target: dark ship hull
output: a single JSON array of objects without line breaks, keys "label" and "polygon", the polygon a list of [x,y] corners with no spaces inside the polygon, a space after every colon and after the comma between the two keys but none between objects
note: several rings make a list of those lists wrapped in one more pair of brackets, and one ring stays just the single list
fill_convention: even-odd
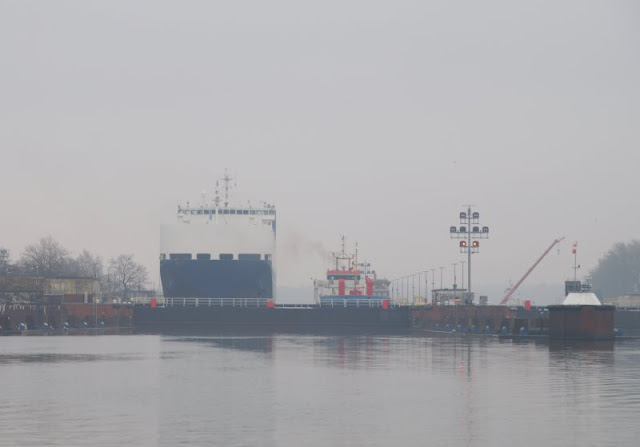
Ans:
[{"label": "dark ship hull", "polygon": [[176,305],[164,307],[138,306],[134,311],[134,326],[137,333],[178,334],[253,333],[289,333],[332,334],[348,333],[369,334],[404,334],[409,332],[409,308],[401,307],[337,307],[268,305],[272,306],[217,305],[215,301],[211,306],[206,298],[198,305]]},{"label": "dark ship hull", "polygon": [[251,298],[273,298],[273,274],[271,262],[262,260],[161,260],[160,265],[160,276],[165,297],[206,298],[232,298],[236,297]]}]

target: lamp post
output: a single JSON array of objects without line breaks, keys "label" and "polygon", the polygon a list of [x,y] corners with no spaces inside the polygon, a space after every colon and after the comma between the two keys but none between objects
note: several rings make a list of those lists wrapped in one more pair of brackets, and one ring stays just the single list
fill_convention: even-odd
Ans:
[{"label": "lamp post", "polygon": [[425,274],[425,284],[424,301],[426,305],[428,301],[428,271],[424,271],[423,273]]},{"label": "lamp post", "polygon": [[450,226],[450,237],[453,239],[459,239],[460,253],[467,253],[468,287],[468,292],[470,295],[472,291],[471,272],[471,254],[479,252],[479,241],[476,239],[488,239],[489,235],[489,227],[485,226],[479,227],[479,212],[472,212],[472,206],[468,204],[466,212],[460,212],[459,216],[460,220],[460,224],[459,228],[455,226]]},{"label": "lamp post", "polygon": [[408,276],[404,276],[406,277],[403,277],[403,294],[402,298],[407,300],[408,302]]},{"label": "lamp post", "polygon": [[457,268],[458,263],[452,263],[453,271],[453,288],[454,290],[457,289],[456,271],[456,266]]},{"label": "lamp post", "polygon": [[412,291],[412,296],[411,303],[412,305],[415,301],[415,274],[413,275],[411,275]]},{"label": "lamp post", "polygon": [[437,269],[430,269],[430,270],[432,274],[432,299],[433,297],[433,292],[435,289],[435,273]]},{"label": "lamp post", "polygon": [[393,291],[392,296],[397,302],[398,295],[399,297],[398,290],[398,280],[397,278],[393,280],[393,285],[392,283]]},{"label": "lamp post", "polygon": [[407,304],[409,301],[409,281],[410,275],[408,275],[405,277],[406,281],[406,286],[405,291],[406,289],[406,294]]},{"label": "lamp post", "polygon": [[115,281],[115,270],[116,268],[112,265],[110,265],[107,270],[108,284],[107,290],[108,294],[108,302],[112,301],[113,297],[115,294],[115,290],[116,286]]}]

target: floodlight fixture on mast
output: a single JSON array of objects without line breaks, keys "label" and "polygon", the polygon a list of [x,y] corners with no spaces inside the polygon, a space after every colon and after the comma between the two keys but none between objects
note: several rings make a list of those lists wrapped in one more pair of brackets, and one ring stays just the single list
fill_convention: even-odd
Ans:
[{"label": "floodlight fixture on mast", "polygon": [[489,227],[485,226],[480,226],[479,222],[480,214],[476,211],[472,211],[473,205],[466,205],[467,211],[463,211],[459,213],[460,224],[459,227],[453,226],[450,227],[450,238],[459,240],[460,253],[467,253],[467,271],[468,293],[472,294],[471,269],[471,255],[479,252],[480,243],[478,239],[489,239]]}]

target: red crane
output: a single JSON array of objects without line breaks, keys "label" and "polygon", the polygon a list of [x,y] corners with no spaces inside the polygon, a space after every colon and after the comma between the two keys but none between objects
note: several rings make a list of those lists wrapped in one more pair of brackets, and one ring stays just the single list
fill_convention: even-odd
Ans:
[{"label": "red crane", "polygon": [[524,275],[514,286],[509,289],[506,294],[501,301],[499,305],[505,305],[509,299],[515,291],[536,267],[555,245],[562,241],[565,238],[564,237],[554,240],[553,242],[536,261],[528,270]]}]

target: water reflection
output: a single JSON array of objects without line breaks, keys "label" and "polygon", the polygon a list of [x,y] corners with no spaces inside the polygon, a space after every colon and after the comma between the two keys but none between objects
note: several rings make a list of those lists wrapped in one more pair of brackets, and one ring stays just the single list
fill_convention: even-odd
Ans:
[{"label": "water reflection", "polygon": [[272,353],[274,345],[274,336],[247,337],[230,336],[220,337],[188,337],[170,338],[170,340],[180,343],[192,343],[200,345],[233,350],[246,351],[265,353]]},{"label": "water reflection", "polygon": [[478,339],[383,336],[323,336],[279,335],[275,336],[155,337],[49,337],[38,340],[14,339],[0,346],[0,370],[7,383],[0,406],[0,445],[15,445],[16,436],[28,437],[36,445],[77,445],[79,439],[90,439],[100,445],[217,445],[316,446],[339,445],[447,445],[464,446],[509,445],[515,440],[524,445],[634,445],[636,417],[640,410],[640,394],[636,389],[640,379],[640,343],[559,344]]},{"label": "water reflection", "polygon": [[590,351],[613,351],[617,343],[615,340],[597,340],[593,341],[587,340],[554,340],[552,339],[548,341],[550,352]]},{"label": "water reflection", "polygon": [[582,365],[586,367],[591,366],[613,366],[615,362],[615,357],[614,353],[616,342],[612,340],[602,341],[558,341],[549,341],[549,352],[552,366],[563,365]]},{"label": "water reflection", "polygon": [[0,365],[18,363],[54,363],[77,362],[88,362],[109,361],[113,362],[139,360],[144,357],[140,355],[122,354],[76,354],[54,353],[26,353],[24,354],[0,354]]}]

